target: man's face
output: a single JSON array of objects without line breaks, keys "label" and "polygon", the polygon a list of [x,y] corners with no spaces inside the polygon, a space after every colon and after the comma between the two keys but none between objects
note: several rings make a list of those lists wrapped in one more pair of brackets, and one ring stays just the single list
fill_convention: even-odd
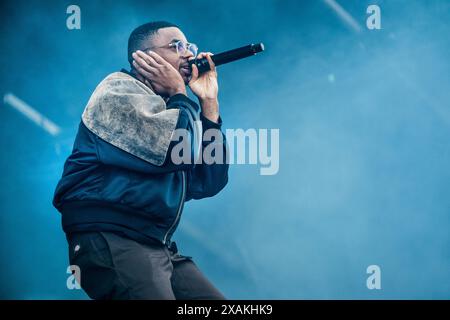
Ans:
[{"label": "man's face", "polygon": [[191,75],[191,71],[189,67],[188,60],[194,56],[188,49],[183,53],[177,53],[176,47],[170,47],[169,44],[174,42],[180,40],[185,43],[188,42],[185,36],[181,31],[181,30],[175,27],[168,27],[166,28],[161,28],[148,40],[147,47],[150,47],[152,51],[156,52],[158,54],[175,68],[181,75],[185,83],[188,84]]}]

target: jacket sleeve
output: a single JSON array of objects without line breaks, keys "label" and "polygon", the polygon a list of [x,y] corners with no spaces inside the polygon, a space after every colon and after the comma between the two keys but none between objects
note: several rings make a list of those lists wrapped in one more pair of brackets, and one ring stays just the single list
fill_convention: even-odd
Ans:
[{"label": "jacket sleeve", "polygon": [[196,144],[201,133],[195,123],[199,119],[198,110],[199,108],[197,104],[183,94],[178,94],[171,97],[167,103],[167,109],[180,109],[176,129],[183,129],[187,134],[187,138],[190,144],[191,152],[191,159],[190,163],[175,164],[172,160],[171,156],[172,150],[178,141],[174,140],[170,143],[164,163],[159,166],[155,165],[117,147],[111,144],[94,134],[98,159],[101,163],[150,174],[156,174],[170,172],[180,170],[189,170],[194,167],[194,151]]},{"label": "jacket sleeve", "polygon": [[222,150],[222,157],[215,154],[212,155],[216,157],[216,161],[209,164],[204,161],[201,163],[197,164],[187,172],[188,180],[188,186],[187,190],[186,201],[193,199],[200,199],[213,196],[220,192],[224,188],[228,181],[228,172],[229,166],[228,161],[226,137],[221,129],[222,123],[221,116],[217,124],[206,118],[203,114],[200,114],[203,130],[206,134],[209,129],[214,129],[218,133],[215,139],[211,141],[202,140],[202,154],[204,159],[212,148]]}]

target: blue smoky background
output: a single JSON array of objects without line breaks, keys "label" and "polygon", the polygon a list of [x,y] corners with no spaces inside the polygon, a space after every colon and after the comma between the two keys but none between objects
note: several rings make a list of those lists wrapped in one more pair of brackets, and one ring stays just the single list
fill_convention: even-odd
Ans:
[{"label": "blue smoky background", "polygon": [[[167,20],[179,25],[190,41],[198,44],[201,51],[218,52],[261,41],[267,46],[265,53],[218,68],[220,108],[225,129],[279,129],[279,172],[274,175],[260,175],[260,165],[231,165],[229,184],[215,197],[187,203],[175,239],[182,253],[192,256],[201,269],[229,299],[450,299],[450,0],[412,0],[194,1],[43,1],[18,0],[1,2],[0,86],[2,98],[0,110],[0,258],[0,299],[88,299],[82,290],[69,290],[66,286],[68,261],[67,246],[59,215],[51,203],[54,189],[61,175],[65,159],[69,155],[82,111],[95,87],[107,74],[127,67],[127,41],[129,34],[136,26],[149,21]],[[81,30],[68,30],[66,9],[73,3],[81,8]],[[381,29],[369,30],[366,25],[368,6],[374,4],[381,8]],[[372,265],[380,266],[381,289],[369,290],[367,268]],[[17,108],[18,98],[61,129],[54,132],[28,110]]]}]

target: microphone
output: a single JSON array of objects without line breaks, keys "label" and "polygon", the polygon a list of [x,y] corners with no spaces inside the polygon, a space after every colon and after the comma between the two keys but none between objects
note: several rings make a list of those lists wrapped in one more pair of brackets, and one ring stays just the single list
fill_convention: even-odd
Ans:
[{"label": "microphone", "polygon": [[[252,44],[220,53],[212,55],[211,58],[215,65],[216,66],[222,65],[231,62],[255,55],[257,53],[264,51],[264,43],[259,43],[257,44]],[[196,64],[200,74],[210,70],[210,66],[208,61],[206,58],[196,59],[188,61],[191,68],[194,63]]]}]

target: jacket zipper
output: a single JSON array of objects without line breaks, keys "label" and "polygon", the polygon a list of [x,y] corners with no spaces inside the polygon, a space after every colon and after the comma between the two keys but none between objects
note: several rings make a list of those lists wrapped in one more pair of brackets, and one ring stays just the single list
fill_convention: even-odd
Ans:
[{"label": "jacket zipper", "polygon": [[182,210],[184,203],[186,191],[186,180],[185,173],[184,171],[180,171],[182,172],[182,194],[180,202],[178,208],[176,217],[174,221],[166,233],[163,240],[163,244],[166,245],[167,241],[167,238],[169,234],[175,226],[180,218]]}]

